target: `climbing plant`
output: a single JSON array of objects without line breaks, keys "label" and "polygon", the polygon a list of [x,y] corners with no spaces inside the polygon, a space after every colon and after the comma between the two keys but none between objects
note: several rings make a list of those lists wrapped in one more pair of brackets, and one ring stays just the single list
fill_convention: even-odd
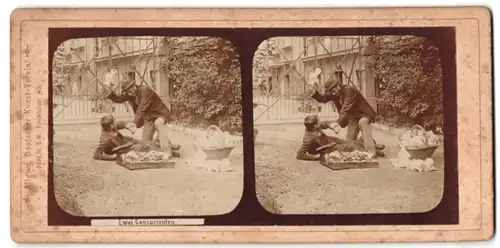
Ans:
[{"label": "climbing plant", "polygon": [[258,47],[254,54],[253,63],[253,75],[254,87],[258,88],[261,94],[266,95],[270,95],[272,92],[272,85],[269,84],[268,79],[270,74],[270,70],[268,66],[269,60],[277,53],[277,49],[275,41],[272,37],[263,41]]},{"label": "climbing plant", "polygon": [[67,62],[69,51],[62,45],[59,45],[54,53],[52,64],[52,78],[54,93],[57,94],[61,94],[63,90],[65,80],[70,76],[65,72],[64,67]]}]

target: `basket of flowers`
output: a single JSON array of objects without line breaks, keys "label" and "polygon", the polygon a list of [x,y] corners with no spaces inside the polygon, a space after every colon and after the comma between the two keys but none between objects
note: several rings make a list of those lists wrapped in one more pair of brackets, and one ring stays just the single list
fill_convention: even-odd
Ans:
[{"label": "basket of flowers", "polygon": [[352,169],[375,168],[379,166],[379,164],[374,155],[368,152],[361,151],[357,150],[351,151],[343,151],[339,150],[327,154],[325,157],[324,166],[325,166],[333,170]]},{"label": "basket of flowers", "polygon": [[439,140],[438,136],[431,131],[427,131],[419,125],[415,125],[410,128],[406,129],[400,133],[398,137],[399,143],[400,148],[404,148],[410,155],[410,159],[417,159],[424,160],[432,156],[439,145]]},{"label": "basket of flowers", "polygon": [[197,141],[201,150],[206,154],[206,160],[221,160],[227,158],[235,147],[235,142],[230,136],[228,132],[223,132],[216,126],[211,125],[206,129],[204,133],[197,138]]},{"label": "basket of flowers", "polygon": [[174,168],[176,163],[168,157],[161,151],[151,146],[146,144],[142,144],[132,145],[131,142],[113,149],[120,154],[118,157],[116,163],[130,170],[146,169],[161,168]]}]

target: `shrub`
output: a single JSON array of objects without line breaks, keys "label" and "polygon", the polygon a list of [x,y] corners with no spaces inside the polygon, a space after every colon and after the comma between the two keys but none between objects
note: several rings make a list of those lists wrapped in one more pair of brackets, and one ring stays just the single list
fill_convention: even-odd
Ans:
[{"label": "shrub", "polygon": [[424,37],[406,36],[374,36],[369,38],[369,58],[367,66],[373,69],[375,79],[379,86],[379,94],[378,99],[380,107],[379,114],[381,121],[395,125],[402,126],[418,124],[430,130],[443,126],[443,86],[441,60],[438,47],[430,40]]},{"label": "shrub", "polygon": [[176,37],[174,38],[164,38],[164,43],[166,54],[165,59],[161,62],[163,67],[168,71],[169,79],[173,81],[174,90],[172,102],[174,115],[178,121],[186,124],[199,126],[216,125],[225,130],[242,130],[242,109],[241,105],[242,95],[239,57],[235,47],[226,39],[211,37]]}]

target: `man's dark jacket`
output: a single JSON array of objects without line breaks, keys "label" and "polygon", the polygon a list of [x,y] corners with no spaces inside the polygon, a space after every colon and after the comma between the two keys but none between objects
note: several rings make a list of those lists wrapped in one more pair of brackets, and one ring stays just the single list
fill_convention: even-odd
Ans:
[{"label": "man's dark jacket", "polygon": [[342,128],[346,127],[351,121],[357,122],[363,117],[367,118],[373,123],[376,117],[376,112],[367,101],[363,95],[355,88],[349,85],[342,85],[338,95],[335,95],[331,93],[327,93],[323,94],[317,92],[311,97],[321,103],[333,102],[339,114],[337,122]]},{"label": "man's dark jacket", "polygon": [[171,117],[171,112],[167,106],[163,102],[159,96],[150,88],[146,86],[142,85],[137,87],[136,96],[118,95],[113,92],[107,97],[115,103],[121,103],[128,102],[130,103],[135,114],[134,124],[139,128],[143,126],[145,120],[148,121],[153,121],[158,118],[165,118],[166,121],[169,121]]}]

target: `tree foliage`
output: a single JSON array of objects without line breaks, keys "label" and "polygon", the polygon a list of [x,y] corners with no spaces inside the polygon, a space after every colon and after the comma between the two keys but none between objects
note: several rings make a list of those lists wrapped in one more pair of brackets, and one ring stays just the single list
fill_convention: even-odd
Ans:
[{"label": "tree foliage", "polygon": [[163,43],[165,53],[164,59],[160,62],[162,67],[167,71],[169,79],[173,84],[172,110],[178,122],[193,125],[216,125],[225,130],[242,129],[242,111],[241,102],[242,98],[240,68],[239,57],[235,47],[226,39],[211,37],[165,37]]},{"label": "tree foliage", "polygon": [[443,126],[443,87],[441,59],[438,47],[430,40],[424,37],[408,36],[374,36],[369,38],[369,59],[367,65],[373,69],[375,79],[379,84],[379,115],[382,121],[395,125],[411,125],[418,124],[430,129]]}]

